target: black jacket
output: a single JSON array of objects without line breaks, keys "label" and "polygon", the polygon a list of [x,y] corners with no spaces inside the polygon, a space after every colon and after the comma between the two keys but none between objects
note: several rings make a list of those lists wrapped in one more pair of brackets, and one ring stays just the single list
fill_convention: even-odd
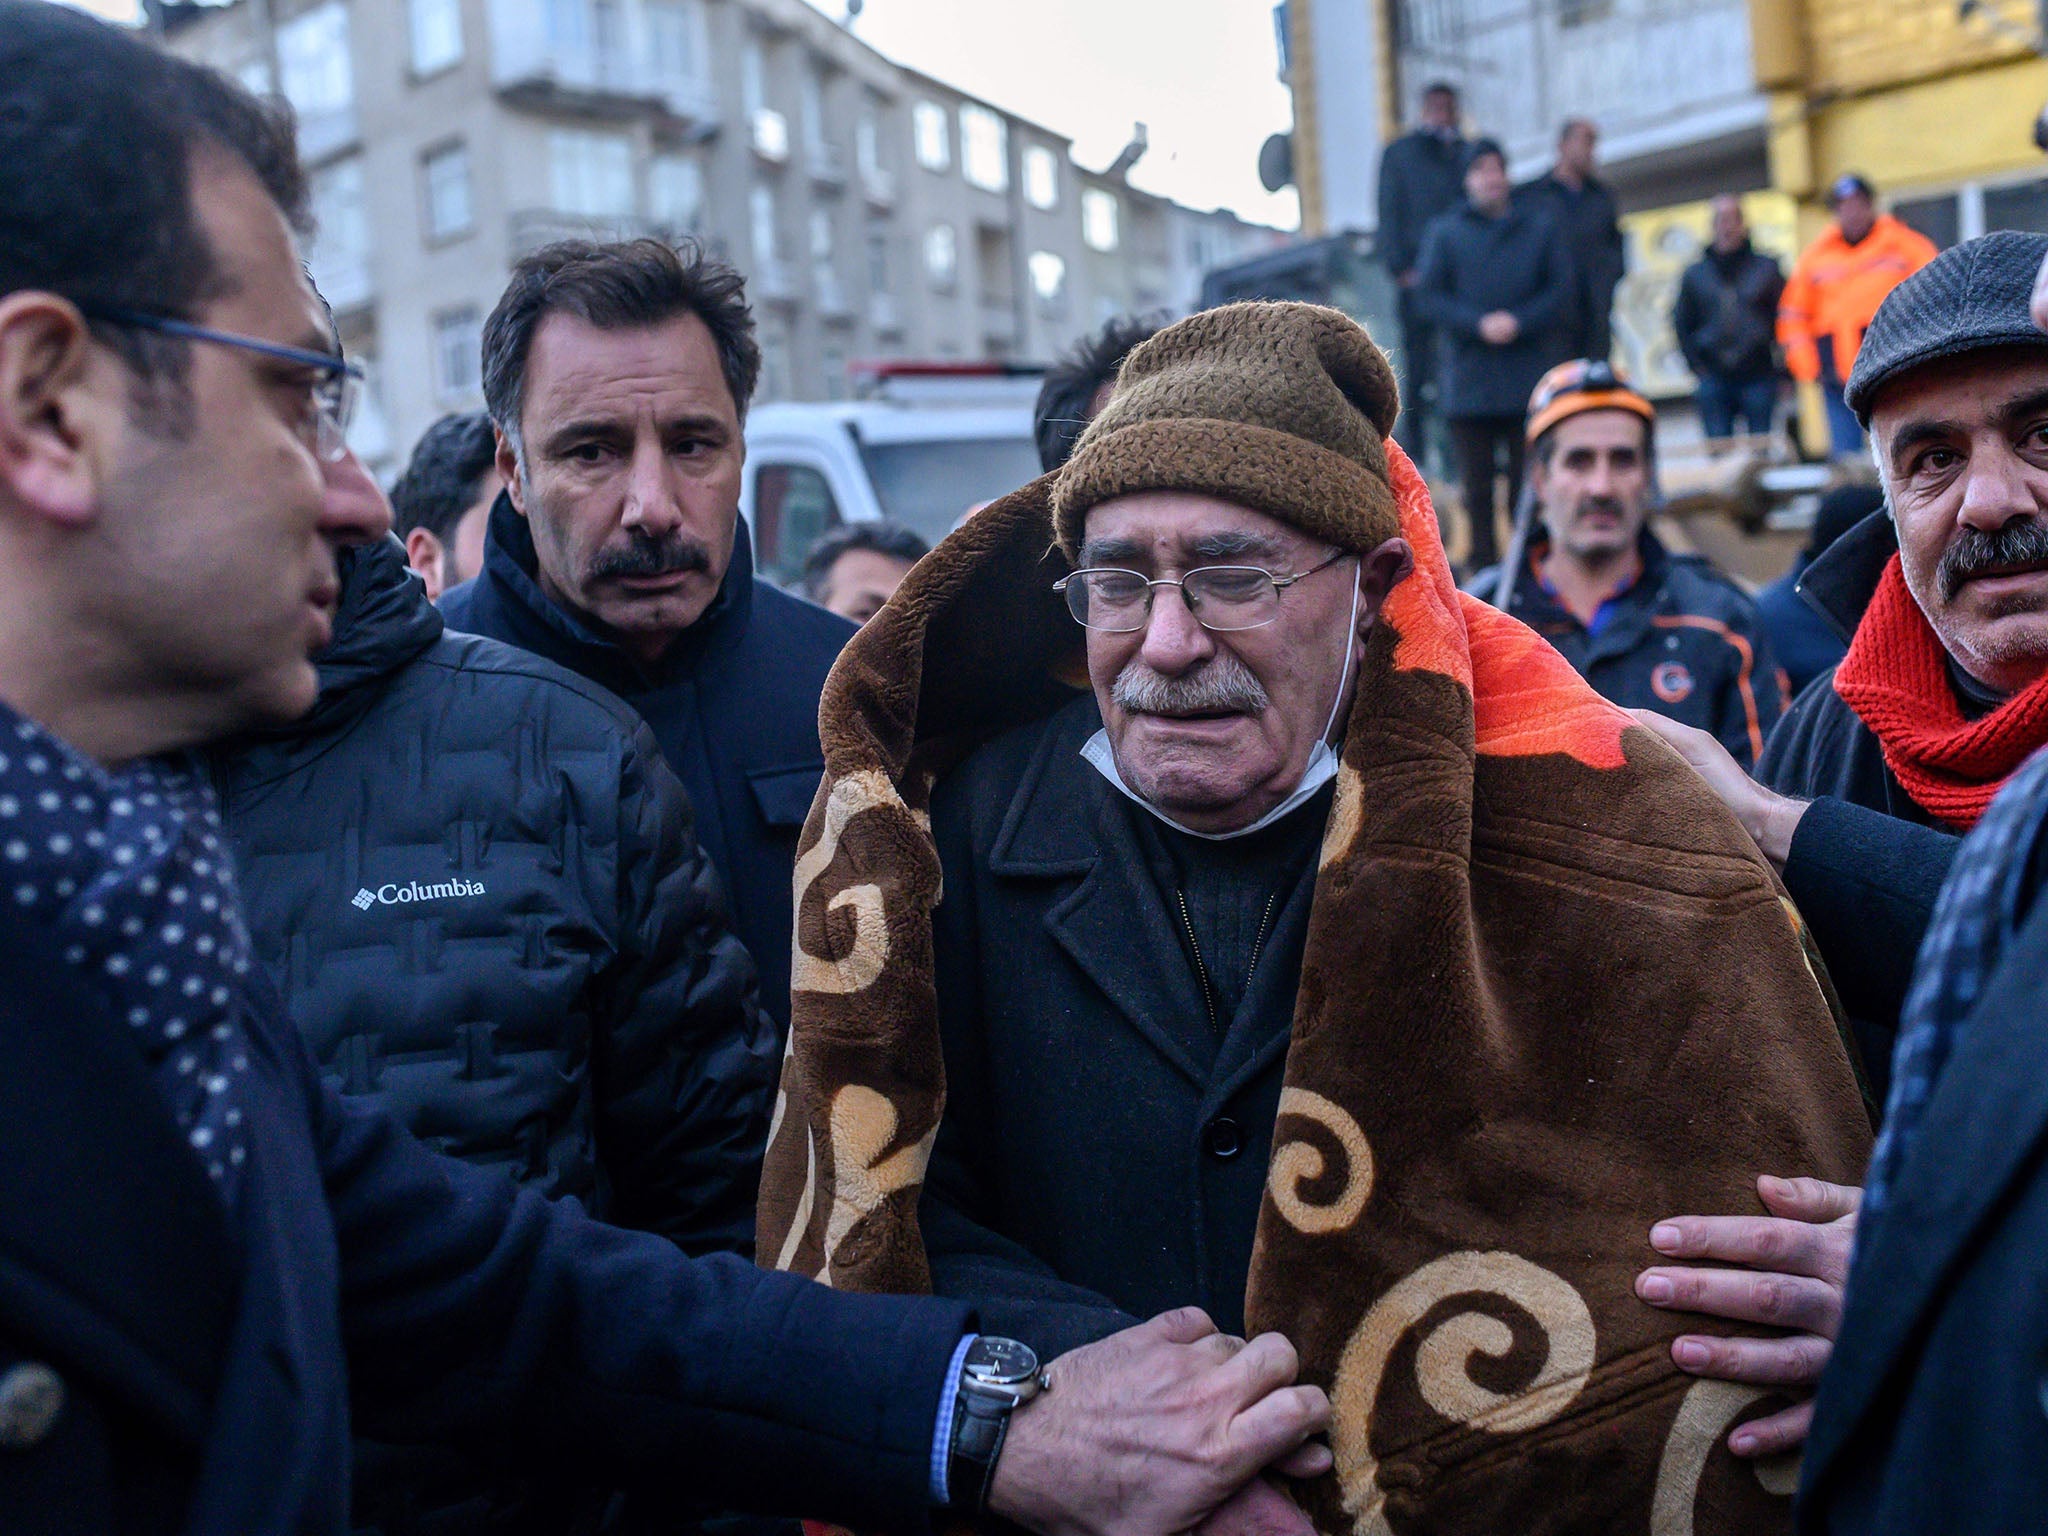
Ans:
[{"label": "black jacket", "polygon": [[1464,138],[1418,127],[1388,143],[1382,154],[1377,183],[1378,213],[1376,251],[1388,271],[1397,277],[1416,268],[1424,236],[1430,222],[1463,200],[1463,179],[1469,147]]},{"label": "black jacket", "polygon": [[[574,1195],[598,1218],[659,1233],[690,1252],[752,1253],[752,1217],[777,1058],[777,1030],[756,1004],[753,965],[727,924],[717,875],[691,834],[688,801],[639,717],[591,683],[530,654],[478,637],[448,634],[395,540],[346,554],[335,641],[320,659],[320,702],[295,725],[208,755],[242,878],[250,935],[328,1080],[346,1094],[373,1096],[436,1149],[503,1170],[551,1197]],[[488,1476],[452,1457],[357,1448],[356,1516],[374,1526],[409,1530],[429,1511],[468,1510],[467,1530],[567,1522],[542,1511],[601,1504],[601,1494]]]},{"label": "black jacket", "polygon": [[900,1531],[925,1529],[931,1440],[942,1384],[969,1309],[929,1298],[848,1297],[723,1256],[691,1261],[664,1239],[595,1224],[574,1201],[551,1202],[497,1174],[429,1153],[382,1110],[328,1088],[259,968],[239,998],[252,1049],[239,1085],[250,1154],[233,1223],[171,1117],[133,1038],[34,927],[0,914],[0,1390],[18,1367],[43,1366],[61,1383],[61,1406],[38,1434],[0,1444],[0,1529],[12,1536],[235,1532],[235,1536],[335,1536],[346,1523],[350,1427],[390,1440],[448,1439],[504,1461],[570,1466],[591,1479]]},{"label": "black jacket", "polygon": [[788,1018],[795,844],[824,770],[816,717],[824,678],[855,626],[755,578],[748,528],[741,518],[727,575],[709,610],[655,665],[643,666],[614,642],[548,599],[539,586],[528,524],[502,494],[491,512],[483,571],[476,579],[444,595],[441,606],[450,627],[512,644],[558,663],[616,694],[642,716],[690,796],[698,839],[723,877],[736,931],[759,968],[762,1004],[784,1029]]},{"label": "black jacket", "polygon": [[[1412,298],[1418,309],[1439,329],[1444,365],[1439,388],[1446,418],[1525,415],[1532,390],[1546,369],[1566,356],[1557,331],[1575,304],[1576,282],[1569,252],[1554,223],[1540,212],[1513,205],[1498,219],[1481,214],[1467,201],[1438,218],[1425,233]],[[1482,341],[1478,328],[1482,316],[1501,309],[1513,313],[1521,325],[1518,339],[1502,347]]]},{"label": "black jacket", "polygon": [[1574,273],[1574,302],[1558,325],[1559,346],[1565,357],[1606,358],[1612,350],[1611,321],[1614,293],[1625,271],[1624,243],[1618,220],[1618,204],[1610,188],[1593,178],[1576,191],[1551,173],[1518,187],[1517,202],[1548,217],[1560,232],[1570,254]]},{"label": "black jacket", "polygon": [[1245,1287],[1277,1108],[1313,888],[1313,869],[1281,902],[1247,996],[1219,1040],[1209,1031],[1202,995],[1122,798],[1076,754],[1100,723],[1092,697],[1083,695],[1048,718],[1013,730],[982,749],[938,786],[932,809],[946,896],[934,913],[938,1000],[948,1095],[920,1212],[937,1292],[971,1301],[987,1325],[1055,1354],[1170,1307],[1200,1304],[1226,1332],[1242,1332]]},{"label": "black jacket", "polygon": [[[1807,921],[1851,1020],[1871,1089],[1881,1104],[1886,1096],[1899,1015],[1917,951],[1960,839],[1935,825],[1889,771],[1877,738],[1834,689],[1832,667],[1803,690],[1768,741],[1754,776],[1772,790],[1812,801],[1795,834],[1783,872],[1786,887]],[[1813,562],[1799,580],[1799,594],[1848,641],[1897,545],[1888,515],[1878,511],[1841,537]]]},{"label": "black jacket", "polygon": [[[1745,767],[1753,764],[1786,705],[1785,688],[1751,598],[1703,558],[1671,554],[1646,527],[1639,538],[1644,572],[1629,590],[1611,602],[1606,620],[1594,634],[1544,590],[1533,569],[1525,569],[1515,585],[1509,611],[1549,640],[1603,697],[1628,708],[1648,708],[1714,734]],[[1500,583],[1500,566],[1477,573],[1468,586],[1473,595],[1493,603]]]},{"label": "black jacket", "polygon": [[1710,249],[1683,272],[1671,320],[1688,367],[1694,374],[1747,382],[1776,376],[1779,369],[1775,338],[1778,304],[1786,281],[1777,260],[1758,252],[1746,240],[1738,251],[1724,255]]},{"label": "black jacket", "polygon": [[1957,1037],[1885,1207],[1861,1227],[1836,1347],[1819,1389],[1796,1518],[1804,1536],[1879,1536],[2040,1531],[2048,1504],[2048,1288],[2042,1284],[2043,1254],[2048,1252],[2048,1071],[2048,902],[2038,898]]}]

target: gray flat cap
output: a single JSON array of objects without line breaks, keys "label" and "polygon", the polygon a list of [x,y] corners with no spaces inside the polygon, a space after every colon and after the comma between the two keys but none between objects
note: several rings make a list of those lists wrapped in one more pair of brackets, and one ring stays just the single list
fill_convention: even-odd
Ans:
[{"label": "gray flat cap", "polygon": [[2048,348],[2048,336],[2033,324],[2029,307],[2035,278],[2048,251],[2048,234],[2001,231],[1944,250],[1931,264],[1906,279],[1883,301],[1865,335],[1845,387],[1845,402],[1867,429],[1876,393],[1898,375],[1932,361],[1988,348],[2021,345]]}]

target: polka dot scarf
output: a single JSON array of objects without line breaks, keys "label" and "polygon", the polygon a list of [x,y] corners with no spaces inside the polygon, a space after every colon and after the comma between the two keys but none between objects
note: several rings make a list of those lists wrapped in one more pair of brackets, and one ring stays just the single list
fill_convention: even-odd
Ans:
[{"label": "polka dot scarf", "polygon": [[177,1123],[231,1208],[248,1153],[239,1086],[249,1064],[236,981],[248,973],[250,947],[211,789],[199,775],[164,761],[142,761],[111,775],[39,727],[0,705],[0,909],[47,927],[65,955],[107,999],[114,1015],[131,1027]]}]

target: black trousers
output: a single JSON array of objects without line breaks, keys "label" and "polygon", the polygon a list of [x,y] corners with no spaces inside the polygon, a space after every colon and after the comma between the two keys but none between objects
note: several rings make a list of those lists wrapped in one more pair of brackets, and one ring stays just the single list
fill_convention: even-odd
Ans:
[{"label": "black trousers", "polygon": [[1511,516],[1519,496],[1524,466],[1524,416],[1518,415],[1451,417],[1447,424],[1469,519],[1470,539],[1465,565],[1469,573],[1497,563],[1499,556],[1496,537],[1495,492],[1497,478],[1504,470],[1507,480],[1507,506]]}]

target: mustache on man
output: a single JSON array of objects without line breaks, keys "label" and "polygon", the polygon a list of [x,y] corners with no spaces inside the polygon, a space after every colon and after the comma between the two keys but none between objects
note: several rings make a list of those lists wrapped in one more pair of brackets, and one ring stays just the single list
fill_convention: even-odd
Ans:
[{"label": "mustache on man", "polygon": [[713,568],[710,553],[700,542],[681,534],[650,536],[635,532],[626,546],[601,550],[592,562],[589,573],[592,579],[651,578],[681,572],[708,572]]},{"label": "mustache on man", "polygon": [[2014,520],[1993,531],[1965,527],[1940,557],[1936,570],[1937,582],[1945,601],[1952,601],[1966,582],[1989,571],[2024,565],[2048,565],[2048,523],[2031,517]]},{"label": "mustache on man", "polygon": [[1215,713],[1260,713],[1269,707],[1270,697],[1250,668],[1226,650],[1220,650],[1201,668],[1175,677],[1164,676],[1136,657],[1119,673],[1112,687],[1112,698],[1121,710],[1135,714],[1180,715]]}]

